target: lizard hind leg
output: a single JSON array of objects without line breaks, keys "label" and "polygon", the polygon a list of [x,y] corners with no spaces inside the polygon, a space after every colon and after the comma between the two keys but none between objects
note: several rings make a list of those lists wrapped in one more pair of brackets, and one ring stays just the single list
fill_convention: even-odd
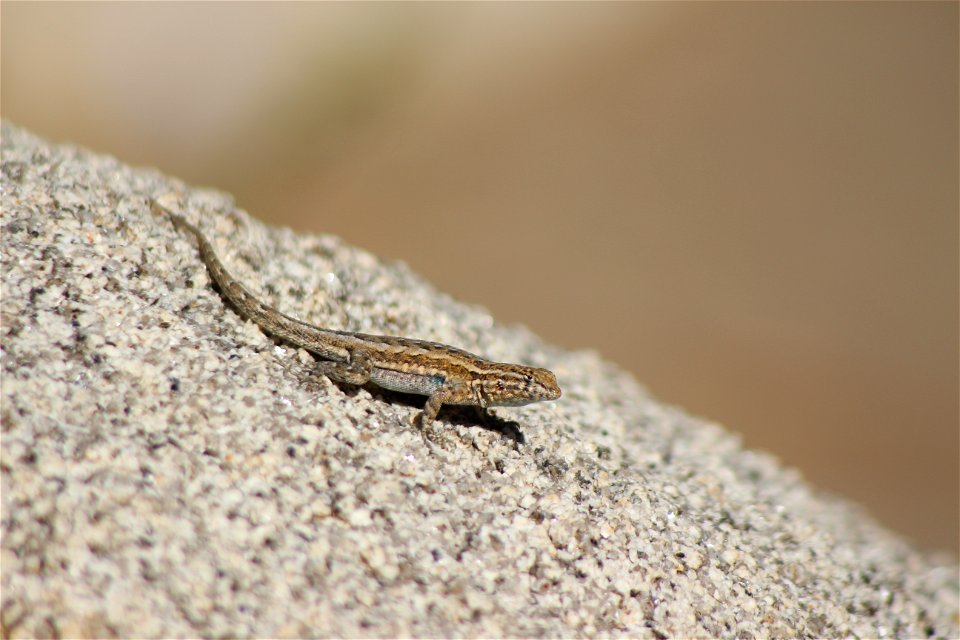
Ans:
[{"label": "lizard hind leg", "polygon": [[317,370],[324,375],[334,381],[352,385],[362,386],[369,382],[373,371],[373,364],[370,359],[361,357],[354,357],[351,362],[340,362],[328,360],[323,360],[316,363]]}]

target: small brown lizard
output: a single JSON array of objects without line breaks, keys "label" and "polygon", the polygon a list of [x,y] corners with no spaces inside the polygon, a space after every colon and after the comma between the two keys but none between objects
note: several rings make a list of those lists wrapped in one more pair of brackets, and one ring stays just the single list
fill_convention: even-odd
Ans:
[{"label": "small brown lizard", "polygon": [[288,316],[259,300],[227,272],[209,241],[198,228],[179,215],[152,200],[154,212],[165,213],[179,229],[186,230],[197,239],[201,258],[224,297],[244,317],[251,320],[267,333],[297,347],[301,347],[323,359],[317,363],[319,371],[334,381],[355,385],[363,385],[370,382],[389,390],[428,396],[420,420],[421,428],[433,423],[442,405],[476,406],[483,411],[492,406],[514,406],[557,399],[562,395],[554,374],[546,369],[514,364],[493,362],[470,353],[444,344],[403,337],[372,335],[317,327]]}]

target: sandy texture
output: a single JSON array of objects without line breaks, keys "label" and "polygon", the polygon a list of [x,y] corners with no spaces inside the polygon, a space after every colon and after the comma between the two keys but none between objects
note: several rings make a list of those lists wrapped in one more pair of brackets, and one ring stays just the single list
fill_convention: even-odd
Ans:
[{"label": "sandy texture", "polygon": [[[743,450],[733,434],[651,400],[633,379],[589,353],[569,353],[544,344],[522,328],[499,326],[484,310],[457,303],[420,280],[401,264],[387,264],[330,236],[303,236],[261,225],[219,193],[195,190],[153,171],[133,170],[114,159],[44,142],[5,123],[2,139],[2,631],[14,637],[64,636],[722,636],[958,636],[958,567],[923,555],[882,529],[852,505],[824,499],[768,455]],[[311,372],[309,355],[274,342],[226,307],[211,285],[193,242],[148,210],[147,199],[171,193],[217,244],[229,269],[253,290],[292,316],[338,328],[443,341],[496,359],[550,367],[565,393],[558,402],[494,411],[521,426],[523,445],[479,424],[470,411],[442,411],[431,449],[411,423],[423,399],[337,385]]]}]

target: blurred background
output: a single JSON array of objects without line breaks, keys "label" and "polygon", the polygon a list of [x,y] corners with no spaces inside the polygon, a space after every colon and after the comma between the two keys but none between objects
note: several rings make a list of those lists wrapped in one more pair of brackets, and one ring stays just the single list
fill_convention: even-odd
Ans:
[{"label": "blurred background", "polygon": [[719,422],[801,470],[817,487],[860,501],[883,522],[925,548],[958,551],[960,523],[958,203],[958,5],[953,3],[286,4],[3,3],[0,12],[3,117],[49,139],[77,144],[235,195],[238,205],[265,221],[306,231],[334,233],[385,258],[404,260],[440,288],[567,347],[594,349],[628,369],[660,399]]}]

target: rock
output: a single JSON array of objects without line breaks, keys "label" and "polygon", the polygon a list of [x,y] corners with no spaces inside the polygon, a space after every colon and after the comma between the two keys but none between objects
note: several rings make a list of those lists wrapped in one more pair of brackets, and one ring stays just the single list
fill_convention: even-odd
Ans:
[{"label": "rock", "polygon": [[[634,379],[590,353],[563,351],[438,292],[400,264],[384,262],[331,236],[312,236],[266,227],[232,205],[230,198],[72,147],[51,145],[5,122],[2,131],[2,596],[0,620],[4,637],[67,636],[319,636],[958,637],[958,569],[950,559],[927,557],[883,529],[855,506],[820,495],[770,456],[743,449],[734,434],[650,399]],[[270,339],[227,307],[212,286],[193,243],[147,205],[150,197],[171,197],[211,236],[230,272],[279,310],[317,325],[438,340],[500,360],[550,367],[565,391],[560,401],[494,412],[519,424],[522,444],[457,409],[441,411],[431,447],[411,423],[424,399],[336,385],[311,370],[311,356]]]}]

